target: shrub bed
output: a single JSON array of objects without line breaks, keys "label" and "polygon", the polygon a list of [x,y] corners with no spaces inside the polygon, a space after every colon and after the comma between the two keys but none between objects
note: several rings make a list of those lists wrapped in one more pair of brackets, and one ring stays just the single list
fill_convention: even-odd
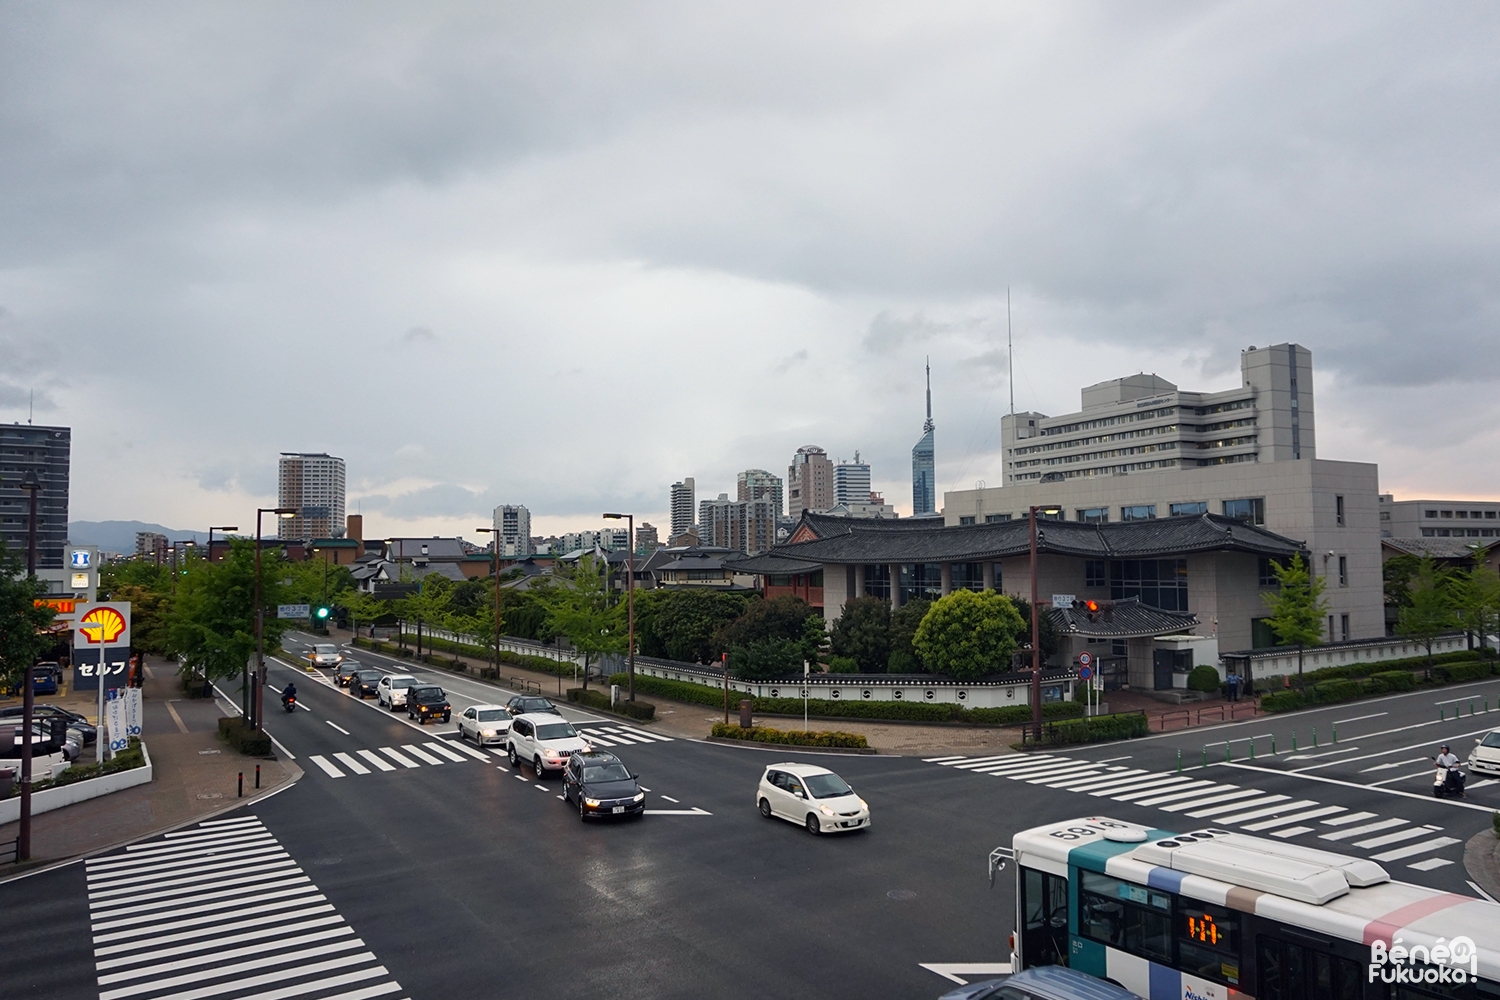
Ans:
[{"label": "shrub bed", "polygon": [[262,731],[257,731],[246,723],[244,719],[238,716],[219,718],[219,730],[221,738],[243,754],[251,756],[270,756],[272,747],[269,735]]},{"label": "shrub bed", "polygon": [[1044,725],[1040,743],[1047,745],[1073,745],[1133,738],[1148,735],[1149,723],[1145,713],[1120,713],[1085,719],[1071,720]]},{"label": "shrub bed", "polygon": [[656,706],[650,702],[621,700],[611,705],[609,694],[595,689],[570,688],[565,692],[569,701],[602,710],[609,711],[647,721],[654,720]]},{"label": "shrub bed", "polygon": [[1201,664],[1193,668],[1188,678],[1187,685],[1189,689],[1202,692],[1219,692],[1222,683],[1216,668],[1207,664]]},{"label": "shrub bed", "polygon": [[1453,683],[1477,680],[1491,676],[1494,672],[1494,666],[1490,660],[1479,660],[1477,661],[1435,666],[1432,671],[1434,680],[1443,683]]},{"label": "shrub bed", "polygon": [[[54,778],[33,781],[33,792],[66,785],[144,766],[146,762],[139,738],[131,738],[127,748],[101,764],[72,765]],[[13,787],[13,794],[19,795],[19,781]]]},{"label": "shrub bed", "polygon": [[[1314,685],[1327,680],[1365,678],[1377,673],[1393,672],[1399,670],[1427,670],[1428,662],[1426,656],[1419,656],[1394,660],[1372,660],[1308,670],[1299,676],[1295,674],[1290,675],[1292,686],[1305,686]],[[1495,662],[1496,652],[1487,648],[1483,650],[1461,650],[1435,655],[1432,660],[1433,666],[1484,661]],[[1261,678],[1256,686],[1264,688],[1268,681],[1274,681],[1277,686],[1283,681],[1279,678]]]},{"label": "shrub bed", "polygon": [[206,685],[204,678],[201,674],[186,673],[180,675],[180,684],[183,697],[190,699],[199,699],[211,697],[213,693],[211,688]]},{"label": "shrub bed", "polygon": [[1407,691],[1415,689],[1416,685],[1416,679],[1412,672],[1405,670],[1394,670],[1374,673],[1369,678],[1369,690],[1373,693],[1381,693]]},{"label": "shrub bed", "polygon": [[[548,657],[517,653],[502,649],[499,657],[500,663],[555,676],[571,677],[579,667],[570,661],[559,662]],[[494,656],[494,649],[423,636],[423,647],[468,657],[472,660],[483,661],[475,666],[488,665]],[[413,649],[402,649],[395,644],[383,641],[355,638],[355,645],[394,656],[411,657],[415,655]],[[430,659],[424,654],[424,661],[453,669],[464,669],[468,666],[456,668],[450,665],[464,663],[458,660]]]},{"label": "shrub bed", "polygon": [[785,731],[764,727],[743,727],[731,724],[715,723],[711,735],[720,738],[796,746],[868,749],[866,738],[860,734],[833,731],[818,732]]},{"label": "shrub bed", "polygon": [[1494,675],[1494,664],[1488,659],[1471,659],[1438,666],[1433,669],[1431,681],[1425,681],[1420,674],[1409,670],[1383,670],[1362,678],[1338,677],[1321,680],[1317,683],[1276,690],[1261,696],[1260,707],[1265,712],[1274,713],[1290,711],[1312,706],[1338,703],[1381,694],[1413,690],[1425,682],[1437,686],[1481,679]]}]

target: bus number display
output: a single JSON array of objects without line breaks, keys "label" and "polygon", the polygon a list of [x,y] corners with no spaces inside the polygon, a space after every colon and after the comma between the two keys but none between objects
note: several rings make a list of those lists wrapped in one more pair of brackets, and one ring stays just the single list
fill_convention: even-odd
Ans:
[{"label": "bus number display", "polygon": [[1186,921],[1186,936],[1190,940],[1214,946],[1221,946],[1222,940],[1219,925],[1211,914],[1203,913],[1189,913],[1185,915]]}]

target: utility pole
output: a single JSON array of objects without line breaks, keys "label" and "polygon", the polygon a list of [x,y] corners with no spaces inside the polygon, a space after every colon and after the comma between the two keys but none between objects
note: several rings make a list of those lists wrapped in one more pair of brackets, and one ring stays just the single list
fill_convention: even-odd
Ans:
[{"label": "utility pole", "polygon": [[606,513],[602,516],[607,519],[628,519],[627,580],[628,652],[629,701],[635,701],[635,689],[634,684],[635,676],[634,607],[633,602],[634,580],[634,552],[635,544],[633,514]]},{"label": "utility pole", "polygon": [[[19,827],[16,848],[17,862],[30,860],[31,837],[33,732],[35,706],[34,695],[34,664],[27,662],[23,676],[23,721],[21,759]],[[35,581],[37,557],[36,528],[40,481],[34,472],[28,470],[23,479],[22,488],[29,492],[27,563],[28,580]],[[99,720],[101,731],[103,721],[102,716]]]},{"label": "utility pole", "polygon": [[1031,686],[1032,724],[1034,738],[1039,743],[1042,736],[1042,718],[1041,695],[1042,661],[1039,637],[1039,625],[1040,611],[1038,599],[1038,536],[1037,517],[1039,512],[1052,516],[1060,512],[1058,507],[1033,505],[1029,508],[1030,536],[1030,591],[1031,659],[1032,673]]}]

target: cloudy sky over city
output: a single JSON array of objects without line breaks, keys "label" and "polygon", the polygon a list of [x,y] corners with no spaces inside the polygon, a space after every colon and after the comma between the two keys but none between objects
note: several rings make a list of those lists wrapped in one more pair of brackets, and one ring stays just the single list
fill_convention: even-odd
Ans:
[{"label": "cloudy sky over city", "polygon": [[184,530],[253,520],[253,507],[273,502],[278,451],[328,451],[348,460],[349,510],[365,513],[369,535],[471,533],[497,502],[526,504],[541,531],[599,526],[598,512],[626,508],[662,525],[671,481],[693,475],[701,497],[733,491],[735,472],[759,466],[781,474],[801,444],[872,462],[876,487],[904,513],[910,510],[910,449],[922,432],[924,359],[931,356],[939,491],[1000,484],[999,419],[1009,406],[1005,289],[1011,288],[1017,409],[1076,411],[1083,384],[1144,370],[1202,391],[1234,387],[1242,348],[1294,340],[1313,350],[1319,457],[1379,462],[1382,488],[1404,497],[1500,497],[1500,197],[1500,8],[1476,3],[947,3],[70,4],[8,1],[0,13],[0,415],[73,427],[72,518],[149,520]]}]

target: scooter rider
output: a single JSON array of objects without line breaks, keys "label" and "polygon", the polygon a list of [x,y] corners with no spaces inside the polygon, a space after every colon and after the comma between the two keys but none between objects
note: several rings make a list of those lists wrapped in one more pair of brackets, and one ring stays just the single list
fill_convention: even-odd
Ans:
[{"label": "scooter rider", "polygon": [[282,692],[281,697],[283,705],[296,698],[296,690],[294,682],[289,682]]},{"label": "scooter rider", "polygon": [[1463,776],[1459,768],[1459,758],[1451,752],[1449,745],[1445,744],[1440,747],[1440,754],[1433,758],[1437,769],[1435,785],[1444,790],[1452,792],[1459,797],[1465,797],[1463,789]]}]

